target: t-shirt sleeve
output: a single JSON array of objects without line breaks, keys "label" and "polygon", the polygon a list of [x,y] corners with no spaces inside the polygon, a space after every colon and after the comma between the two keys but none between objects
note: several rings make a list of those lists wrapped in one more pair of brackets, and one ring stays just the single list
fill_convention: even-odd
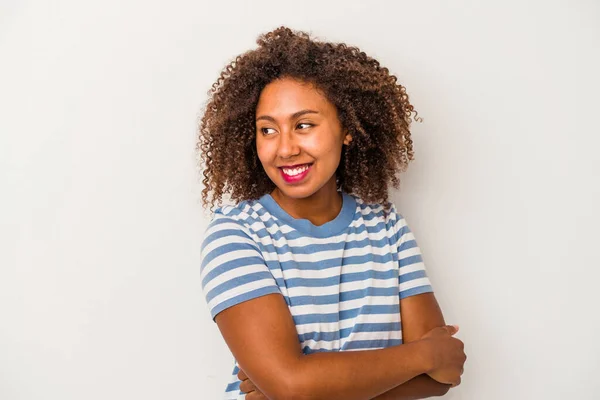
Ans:
[{"label": "t-shirt sleeve", "polygon": [[262,255],[256,242],[252,239],[249,231],[241,222],[229,217],[216,215],[207,228],[205,232],[201,248],[201,281],[203,293],[213,320],[217,314],[223,310],[240,303],[268,294],[281,292]]},{"label": "t-shirt sleeve", "polygon": [[396,235],[396,245],[398,253],[399,273],[399,295],[400,299],[415,295],[433,291],[432,286],[427,274],[420,249],[412,232],[403,216],[395,211],[395,207],[392,208],[396,217],[395,229]]}]

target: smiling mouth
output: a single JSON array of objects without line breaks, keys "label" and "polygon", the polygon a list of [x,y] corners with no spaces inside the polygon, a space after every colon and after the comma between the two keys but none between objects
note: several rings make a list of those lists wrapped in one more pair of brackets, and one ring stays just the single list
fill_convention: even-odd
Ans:
[{"label": "smiling mouth", "polygon": [[313,164],[309,163],[310,164],[304,164],[293,168],[279,167],[281,174],[285,181],[289,183],[293,182],[297,182],[303,179],[308,173],[310,171]]},{"label": "smiling mouth", "polygon": [[311,166],[312,166],[312,163],[308,163],[306,164],[302,164],[292,167],[277,167],[280,169],[287,175],[289,176],[293,176],[303,172]]}]

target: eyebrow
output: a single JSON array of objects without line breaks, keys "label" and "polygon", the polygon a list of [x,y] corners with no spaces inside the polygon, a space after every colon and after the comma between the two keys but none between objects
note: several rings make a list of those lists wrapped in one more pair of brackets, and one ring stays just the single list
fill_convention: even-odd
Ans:
[{"label": "eyebrow", "polygon": [[[319,112],[314,110],[306,109],[296,112],[290,116],[290,119],[295,119],[305,114],[311,113],[318,114]],[[274,118],[270,116],[266,115],[263,115],[256,118],[256,121],[263,120],[270,120],[268,121],[276,122]]]}]

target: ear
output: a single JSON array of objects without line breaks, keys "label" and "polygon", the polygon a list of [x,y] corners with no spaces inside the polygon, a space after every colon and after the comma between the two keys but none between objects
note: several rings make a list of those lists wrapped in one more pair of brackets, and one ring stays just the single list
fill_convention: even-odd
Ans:
[{"label": "ear", "polygon": [[352,140],[352,135],[348,133],[346,133],[345,138],[343,144],[345,145],[349,145],[349,144]]}]

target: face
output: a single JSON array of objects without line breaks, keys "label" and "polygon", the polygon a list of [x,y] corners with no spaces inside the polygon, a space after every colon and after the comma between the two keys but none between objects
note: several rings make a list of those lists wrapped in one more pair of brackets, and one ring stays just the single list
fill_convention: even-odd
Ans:
[{"label": "face", "polygon": [[261,93],[256,110],[256,143],[258,156],[265,171],[283,195],[295,198],[304,198],[312,195],[321,190],[336,190],[335,179],[335,172],[340,162],[342,145],[348,145],[352,139],[350,135],[343,131],[335,106],[324,97],[313,85],[290,78],[282,78],[268,84]]}]

